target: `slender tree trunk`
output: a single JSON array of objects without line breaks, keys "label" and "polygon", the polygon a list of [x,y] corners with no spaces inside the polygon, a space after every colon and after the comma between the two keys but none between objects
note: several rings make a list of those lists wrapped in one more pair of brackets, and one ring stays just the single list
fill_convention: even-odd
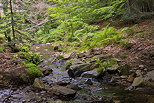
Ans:
[{"label": "slender tree trunk", "polygon": [[[14,15],[13,11],[12,0],[10,0],[10,5],[11,17],[11,26],[13,38],[13,41],[15,42],[15,37],[16,39],[15,34],[14,21]],[[15,43],[12,43],[14,44],[15,46]]]}]

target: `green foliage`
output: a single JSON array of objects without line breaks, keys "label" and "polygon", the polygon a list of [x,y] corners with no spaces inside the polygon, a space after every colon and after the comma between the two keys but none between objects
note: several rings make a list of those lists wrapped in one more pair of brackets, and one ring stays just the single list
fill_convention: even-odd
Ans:
[{"label": "green foliage", "polygon": [[109,59],[98,60],[95,62],[100,64],[100,68],[97,68],[98,72],[100,72],[104,71],[108,68],[112,67],[113,65],[117,64],[117,61],[116,60],[112,58],[107,58]]},{"label": "green foliage", "polygon": [[23,47],[19,53],[18,52],[18,57],[25,60],[23,62],[24,67],[28,68],[27,69],[27,73],[33,77],[36,77],[43,76],[43,73],[39,70],[39,66],[38,65],[40,64],[41,60],[41,56],[40,55],[35,53],[29,52],[29,47],[28,46],[26,47],[27,46]]},{"label": "green foliage", "polygon": [[18,43],[18,48],[19,48],[21,52],[29,52],[30,50],[31,44],[29,43],[23,43],[25,44],[20,43],[19,45]]},{"label": "green foliage", "polygon": [[27,73],[33,77],[38,77],[43,76],[43,73],[40,71],[38,66],[37,65],[30,62],[24,62],[24,65],[27,69],[28,70]]},{"label": "green foliage", "polygon": [[89,49],[95,47],[103,46],[104,44],[109,43],[119,43],[123,37],[122,35],[115,31],[117,30],[113,27],[106,26],[102,31],[97,31],[92,34],[92,38],[88,39],[86,39],[88,40],[84,42],[82,48],[81,46],[81,50],[83,49],[87,49],[85,48]]},{"label": "green foliage", "polygon": [[0,34],[0,40],[5,40],[5,36],[2,34]]},{"label": "green foliage", "polygon": [[41,59],[39,54],[28,52],[19,52],[18,55],[19,53],[19,58],[24,59],[27,61],[37,65],[41,63]]},{"label": "green foliage", "polygon": [[0,52],[4,52],[4,49],[2,48],[0,48]]}]

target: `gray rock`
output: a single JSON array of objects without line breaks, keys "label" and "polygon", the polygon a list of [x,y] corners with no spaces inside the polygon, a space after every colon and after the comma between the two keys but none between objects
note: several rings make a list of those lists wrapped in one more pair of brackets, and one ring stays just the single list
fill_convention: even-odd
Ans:
[{"label": "gray rock", "polygon": [[66,86],[67,88],[75,90],[80,90],[82,88],[78,87],[79,86],[74,84],[70,84]]},{"label": "gray rock", "polygon": [[43,83],[39,78],[35,78],[33,85],[35,88],[41,89],[45,89],[45,85]]},{"label": "gray rock", "polygon": [[131,86],[134,87],[141,85],[144,81],[144,78],[140,77],[136,77],[133,82]]},{"label": "gray rock", "polygon": [[101,73],[97,71],[99,70],[95,69],[90,71],[84,72],[81,76],[81,77],[88,78],[94,78],[98,77]]},{"label": "gray rock", "polygon": [[139,87],[141,85],[145,85],[145,83],[150,83],[148,81],[150,80],[147,78],[140,77],[136,77],[133,82],[131,86],[130,86],[125,90],[131,90],[135,88],[135,87]]},{"label": "gray rock", "polygon": [[93,83],[91,79],[88,79],[84,82],[86,83],[84,84],[93,85]]},{"label": "gray rock", "polygon": [[153,70],[149,72],[144,76],[152,80],[153,82],[154,80],[154,70]]},{"label": "gray rock", "polygon": [[68,75],[71,77],[77,77],[81,76],[82,73],[87,71],[91,70],[91,64],[89,63],[85,63],[83,64],[79,64],[70,66],[70,69],[68,71]]},{"label": "gray rock", "polygon": [[60,95],[68,97],[74,97],[76,93],[76,91],[72,89],[70,89],[66,87],[55,85],[50,89],[50,91],[51,93],[56,95],[60,96]]}]

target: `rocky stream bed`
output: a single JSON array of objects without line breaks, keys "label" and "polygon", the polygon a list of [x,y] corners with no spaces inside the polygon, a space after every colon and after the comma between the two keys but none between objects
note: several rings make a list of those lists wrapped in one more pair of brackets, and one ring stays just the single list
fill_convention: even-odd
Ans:
[{"label": "rocky stream bed", "polygon": [[[93,59],[85,63],[85,59],[93,56],[89,55],[86,57],[82,56],[82,54],[78,55],[79,58],[73,57],[74,54],[72,53],[65,55],[58,51],[53,51],[53,48],[51,44],[40,44],[32,46],[32,51],[38,53],[42,55],[43,61],[41,65],[41,70],[45,76],[39,78],[35,78],[33,85],[16,87],[8,88],[1,86],[0,93],[0,103],[64,103],[120,103],[154,103],[154,86],[153,81],[154,77],[154,71],[152,70],[144,74],[140,70],[136,70],[135,74],[132,73],[128,75],[123,75],[128,73],[124,70],[122,75],[117,74],[115,69],[108,70],[107,72],[99,73],[95,68],[99,66],[93,63],[94,59]],[[61,60],[55,59],[58,55],[62,55],[65,57]],[[73,61],[71,65],[66,64],[69,60]],[[95,55],[101,54],[98,50]],[[98,59],[97,57],[96,55],[96,59]],[[142,68],[142,66],[139,67]],[[105,56],[108,57],[110,56]]]}]

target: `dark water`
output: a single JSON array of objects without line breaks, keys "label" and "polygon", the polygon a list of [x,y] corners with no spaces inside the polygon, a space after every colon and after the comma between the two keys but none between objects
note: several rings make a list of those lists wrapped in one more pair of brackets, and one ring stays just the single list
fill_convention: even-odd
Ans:
[{"label": "dark water", "polygon": [[[67,62],[62,60],[56,61],[54,61],[55,54],[54,53],[52,48],[54,48],[49,44],[40,44],[42,45],[37,45],[33,46],[32,51],[33,51],[42,55],[42,57],[44,60],[42,64],[44,67],[49,68],[53,70],[52,74],[49,75],[44,77],[40,78],[45,84],[50,85],[53,83],[61,81],[66,82],[68,82],[76,85],[82,89],[77,92],[76,96],[70,103],[76,102],[79,103],[112,103],[109,101],[113,101],[113,103],[154,103],[154,90],[148,90],[148,89],[140,91],[125,91],[123,88],[119,87],[111,86],[104,84],[98,80],[91,78],[83,78],[79,77],[74,79],[69,77],[67,73],[67,70],[65,70],[65,62]],[[48,102],[47,101],[43,101],[46,100],[40,95],[44,95],[45,91],[38,92],[34,92],[34,91],[30,89],[32,87],[26,87],[22,88],[19,88],[14,90],[9,88],[5,89],[4,88],[0,89],[0,103],[46,103],[64,103],[61,101],[54,101],[51,99],[50,98]],[[92,82],[92,85],[86,84],[86,81],[89,80]]]}]

